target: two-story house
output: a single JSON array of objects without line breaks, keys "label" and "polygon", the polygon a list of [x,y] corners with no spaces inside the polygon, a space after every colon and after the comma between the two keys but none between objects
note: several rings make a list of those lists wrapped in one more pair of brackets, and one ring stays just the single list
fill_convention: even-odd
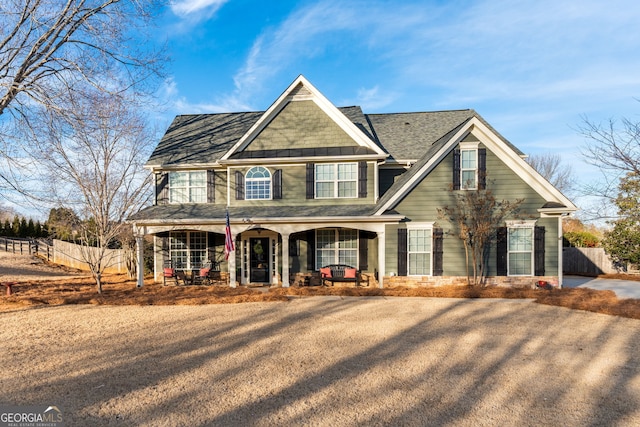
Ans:
[{"label": "two-story house", "polygon": [[[337,108],[308,81],[300,75],[265,112],[183,115],[176,117],[146,164],[156,177],[155,204],[138,212],[130,219],[137,235],[154,235],[156,279],[161,279],[163,265],[190,270],[212,260],[233,285],[258,284],[288,286],[318,275],[319,268],[331,264],[346,264],[357,268],[375,284],[431,284],[448,283],[467,276],[463,242],[453,235],[452,225],[438,217],[437,209],[452,204],[454,192],[490,188],[497,199],[525,199],[520,209],[524,215],[502,223],[503,243],[492,243],[487,275],[490,283],[520,285],[532,284],[538,279],[562,281],[561,217],[576,210],[575,205],[524,161],[524,155],[472,110],[382,114],[364,114],[360,107]],[[224,256],[225,228],[227,211],[236,251],[226,260]]]}]

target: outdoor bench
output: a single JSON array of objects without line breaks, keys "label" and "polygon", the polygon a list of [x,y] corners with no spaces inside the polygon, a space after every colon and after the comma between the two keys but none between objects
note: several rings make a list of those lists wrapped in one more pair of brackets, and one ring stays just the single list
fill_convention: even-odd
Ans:
[{"label": "outdoor bench", "polygon": [[329,282],[333,285],[334,282],[355,282],[358,287],[360,284],[360,272],[355,268],[348,265],[338,264],[332,264],[320,268],[321,278],[321,282],[324,287],[325,282]]}]

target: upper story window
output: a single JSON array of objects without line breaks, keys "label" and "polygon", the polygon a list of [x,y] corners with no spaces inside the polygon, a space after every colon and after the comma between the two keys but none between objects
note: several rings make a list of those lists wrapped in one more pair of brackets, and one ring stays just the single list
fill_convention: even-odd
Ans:
[{"label": "upper story window", "polygon": [[472,141],[460,142],[459,148],[454,150],[453,157],[453,190],[486,190],[487,152],[486,148],[480,148],[478,142]]},{"label": "upper story window", "polygon": [[259,166],[251,168],[246,174],[245,181],[245,198],[248,200],[271,199],[271,173],[266,168]]},{"label": "upper story window", "polygon": [[207,175],[206,171],[179,171],[179,172],[169,172],[169,202],[173,204],[184,203],[207,203]]},{"label": "upper story window", "polygon": [[337,164],[315,164],[315,194],[316,198],[354,198],[358,197],[358,163],[339,163]]},{"label": "upper story window", "polygon": [[461,188],[466,189],[477,189],[478,160],[477,162],[478,153],[477,149],[460,149],[460,175]]}]

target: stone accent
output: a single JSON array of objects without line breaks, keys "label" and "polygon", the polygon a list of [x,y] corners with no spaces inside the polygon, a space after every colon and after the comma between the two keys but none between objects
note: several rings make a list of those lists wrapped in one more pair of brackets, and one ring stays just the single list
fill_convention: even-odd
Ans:
[{"label": "stone accent", "polygon": [[[409,287],[435,286],[456,285],[463,285],[467,283],[467,278],[463,276],[384,276],[384,287],[396,287],[400,286]],[[538,281],[542,281],[553,286],[558,286],[558,276],[543,276],[539,277],[525,276],[493,276],[486,278],[486,285],[491,286],[501,286],[519,288],[535,287]]]}]

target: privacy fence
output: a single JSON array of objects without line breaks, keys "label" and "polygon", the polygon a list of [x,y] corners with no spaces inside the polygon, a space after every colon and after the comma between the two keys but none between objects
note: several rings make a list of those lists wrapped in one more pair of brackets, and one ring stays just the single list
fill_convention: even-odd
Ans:
[{"label": "privacy fence", "polygon": [[622,272],[633,272],[622,266],[616,265],[605,252],[603,248],[579,248],[569,247],[563,249],[563,270],[564,274],[570,274],[590,276],[596,276],[602,274],[612,274]]},{"label": "privacy fence", "polygon": [[[0,237],[0,250],[15,253],[36,255],[54,263],[85,271],[89,271],[89,267],[85,260],[95,255],[97,248],[86,247],[72,243],[59,240],[48,241],[43,239],[30,239],[10,238]],[[127,255],[125,251],[121,249],[108,249],[104,261],[106,267],[105,272],[110,273],[127,273]]]}]

